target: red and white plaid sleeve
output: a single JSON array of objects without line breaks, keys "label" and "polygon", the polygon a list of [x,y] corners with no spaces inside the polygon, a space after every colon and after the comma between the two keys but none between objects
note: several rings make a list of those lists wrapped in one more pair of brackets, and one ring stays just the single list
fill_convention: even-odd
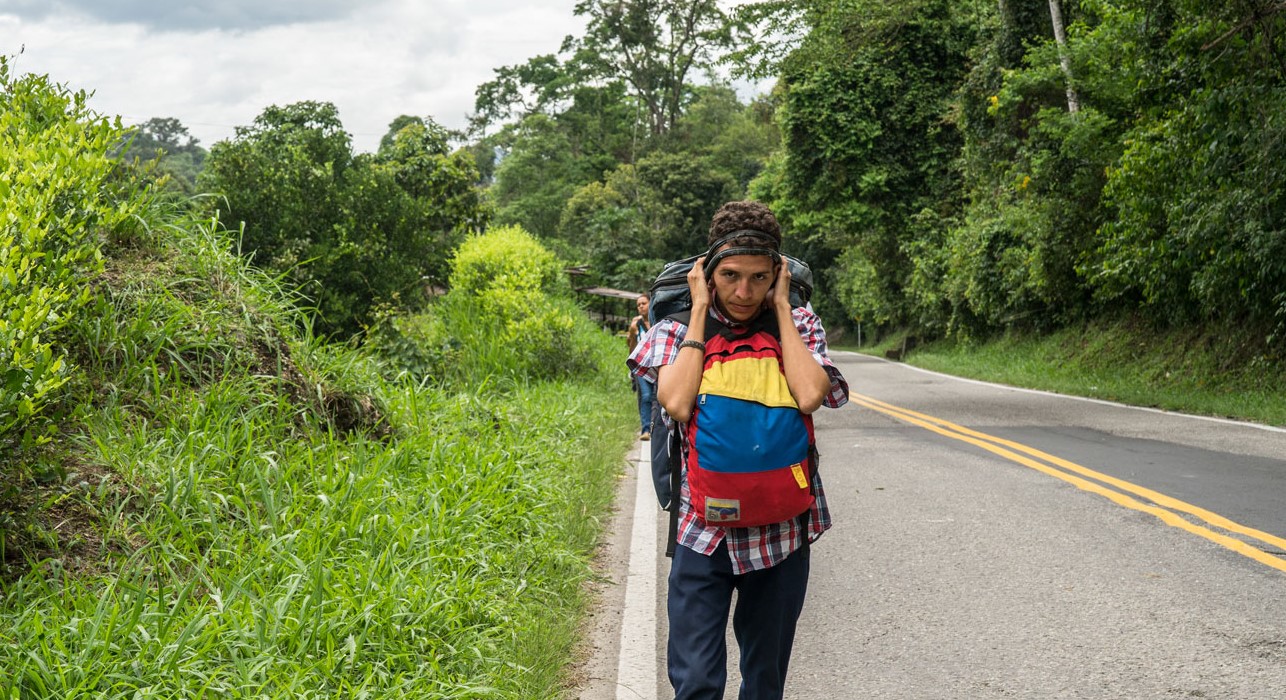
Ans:
[{"label": "red and white plaid sleeve", "polygon": [[806,345],[818,362],[826,371],[830,379],[831,390],[822,402],[830,408],[837,408],[848,402],[849,387],[841,373],[828,356],[825,331],[817,314],[802,307],[792,309],[792,318]]},{"label": "red and white plaid sleeve", "polygon": [[667,318],[657,322],[639,342],[626,361],[627,366],[635,376],[650,378],[655,381],[657,376],[657,368],[673,363],[678,353],[678,346],[687,333],[687,326],[672,319]]}]

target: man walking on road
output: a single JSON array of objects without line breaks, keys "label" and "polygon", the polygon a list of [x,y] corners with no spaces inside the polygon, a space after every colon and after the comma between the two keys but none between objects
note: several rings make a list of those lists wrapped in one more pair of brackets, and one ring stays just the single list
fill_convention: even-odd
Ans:
[{"label": "man walking on road", "polygon": [[678,537],[668,586],[668,673],[677,700],[722,700],[727,677],[725,633],[734,591],[738,600],[732,623],[741,654],[741,700],[781,700],[795,631],[807,590],[810,546],[832,524],[816,463],[811,414],[821,406],[839,407],[848,400],[848,384],[827,356],[825,333],[819,318],[809,309],[790,307],[790,272],[780,257],[781,229],[770,209],[756,202],[729,202],[714,215],[709,234],[709,252],[697,260],[687,278],[693,303],[690,312],[658,321],[629,356],[627,364],[636,375],[657,378],[658,401],[683,435]]}]

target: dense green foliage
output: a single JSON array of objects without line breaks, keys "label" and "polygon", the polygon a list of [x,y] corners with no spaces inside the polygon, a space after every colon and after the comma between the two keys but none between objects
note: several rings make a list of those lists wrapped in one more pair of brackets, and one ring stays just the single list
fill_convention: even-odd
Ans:
[{"label": "dense green foliage", "polygon": [[74,370],[57,340],[57,334],[91,298],[92,290],[84,281],[94,278],[101,268],[100,239],[127,227],[137,205],[118,196],[109,185],[114,166],[106,151],[122,133],[121,125],[96,116],[87,108],[85,92],[73,93],[41,76],[11,77],[7,61],[0,57],[0,491],[5,493],[26,475],[10,451],[18,444],[34,445],[46,440],[51,426],[45,410]]},{"label": "dense green foliage", "polygon": [[824,309],[881,326],[914,328],[921,335],[984,334],[1007,328],[1045,329],[1107,314],[1137,311],[1158,325],[1234,322],[1271,344],[1286,339],[1286,266],[1283,254],[1281,182],[1283,16],[1280,6],[1260,0],[1215,4],[1174,0],[1062,0],[1068,36],[1064,51],[1055,42],[1048,0],[1004,0],[999,3],[951,3],[927,0],[890,5],[864,0],[820,3],[767,3],[753,12],[763,21],[792,21],[808,35],[779,62],[783,150],[751,189],[788,217],[791,233],[821,265]]},{"label": "dense green foliage", "polygon": [[594,180],[594,175],[582,169],[585,163],[578,158],[564,129],[552,118],[539,114],[528,117],[510,130],[508,135],[511,140],[509,152],[496,167],[495,182],[491,189],[496,207],[497,223],[520,226],[548,240],[557,237],[559,211],[578,185]]},{"label": "dense green foliage", "polygon": [[578,189],[563,208],[560,229],[577,242],[579,251],[606,282],[625,288],[644,289],[665,262],[690,255],[705,246],[710,219],[720,203],[737,198],[739,189],[732,176],[712,163],[710,159],[688,154],[657,151],[640,159],[636,166],[623,165],[607,175],[604,183],[595,182]]},{"label": "dense green foliage", "polygon": [[213,145],[201,183],[222,197],[210,200],[215,215],[231,225],[244,224],[239,249],[260,265],[284,273],[318,310],[317,327],[324,332],[349,336],[369,324],[377,307],[418,308],[429,285],[445,283],[448,252],[469,232],[484,226],[488,215],[476,185],[478,175],[470,154],[450,151],[446,132],[431,121],[414,118],[399,119],[378,153],[355,155],[333,104],[304,102],[265,110],[251,127],[238,127],[236,138]]},{"label": "dense green foliage", "polygon": [[1286,215],[1283,131],[1286,127],[1285,19],[1281,6],[1252,0],[1213,4],[1174,1],[1157,6],[1142,2],[1087,3],[1086,14],[1094,23],[1082,43],[1092,50],[1113,51],[1117,67],[1102,79],[1139,86],[1125,101],[1133,113],[1142,115],[1128,123],[1120,139],[1124,152],[1109,170],[1104,195],[1116,217],[1102,229],[1104,241],[1088,270],[1100,295],[1107,299],[1139,299],[1152,316],[1175,323],[1200,322],[1207,319],[1248,323],[1254,329],[1276,322],[1278,341],[1286,339],[1286,236],[1281,232]]},{"label": "dense green foliage", "polygon": [[[631,433],[634,409],[620,375],[619,340],[598,330],[568,300],[560,262],[519,230],[502,230],[467,241],[450,272],[461,294],[477,298],[476,312],[511,311],[504,291],[522,292],[525,315],[500,322],[475,314],[469,333],[448,340],[465,358],[487,353],[492,363],[426,383],[356,347],[327,343],[313,334],[282,280],[232,254],[232,233],[184,202],[125,194],[104,200],[104,180],[114,171],[108,154],[120,132],[82,111],[82,99],[34,77],[10,84],[2,116],[7,156],[47,158],[62,179],[42,179],[34,163],[5,168],[6,201],[26,203],[48,191],[78,216],[54,208],[45,230],[70,246],[40,251],[53,272],[67,268],[64,288],[89,291],[57,307],[58,344],[69,358],[58,365],[57,439],[26,454],[32,468],[19,493],[4,494],[0,508],[22,517],[0,529],[0,696],[16,698],[257,697],[558,698],[590,575],[590,557]],[[577,364],[549,382],[506,333],[549,333],[551,317],[574,333]],[[27,275],[0,293],[4,304],[27,303],[25,292],[52,278]],[[105,227],[128,212],[139,225]],[[15,445],[5,442],[1,461],[11,463]],[[34,210],[14,210],[38,223]]]},{"label": "dense green foliage", "polygon": [[[203,183],[226,197],[215,209],[229,226],[247,222],[241,249],[289,278],[319,310],[318,329],[347,334],[365,329],[383,308],[418,310],[429,285],[447,283],[446,252],[488,220],[524,228],[561,257],[589,268],[588,282],[641,290],[665,261],[700,250],[709,213],[728,199],[750,196],[771,203],[786,224],[788,251],[813,263],[819,284],[816,305],[836,331],[860,321],[869,329],[908,328],[920,336],[980,337],[1009,328],[1045,329],[1136,310],[1157,326],[1236,322],[1274,347],[1286,339],[1286,267],[1283,263],[1281,145],[1286,15],[1272,0],[1238,0],[1214,5],[1193,0],[1057,0],[992,1],[766,0],[727,10],[710,0],[583,2],[574,7],[586,30],[565,40],[559,51],[496,69],[494,79],[478,87],[469,145],[452,154],[449,134],[428,120],[398,116],[376,155],[353,155],[332,104],[306,102],[268,109],[232,141],[216,145]],[[131,154],[160,147],[162,173],[195,148],[175,120],[155,119],[139,128]],[[745,104],[715,76],[727,67],[744,76],[778,79],[770,96]]]},{"label": "dense green foliage", "polygon": [[966,69],[965,57],[976,29],[945,0],[925,0],[907,3],[840,3],[818,19],[819,26],[783,65],[781,120],[783,157],[776,167],[752,186],[752,193],[773,205],[788,230],[788,243],[803,259],[817,261],[824,296],[816,303],[829,317],[858,319],[878,325],[918,318],[932,324],[940,317],[938,294],[924,286],[939,280],[942,228],[958,199],[952,157],[960,148],[960,135],[947,121],[954,88]]}]

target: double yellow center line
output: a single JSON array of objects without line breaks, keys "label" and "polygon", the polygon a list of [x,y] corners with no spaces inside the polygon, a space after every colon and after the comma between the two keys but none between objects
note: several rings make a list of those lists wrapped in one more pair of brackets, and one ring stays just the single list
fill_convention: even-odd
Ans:
[{"label": "double yellow center line", "polygon": [[850,394],[850,400],[856,404],[918,426],[947,437],[974,445],[1009,460],[1062,480],[1086,491],[1100,495],[1122,506],[1152,515],[1169,525],[1202,537],[1273,568],[1286,572],[1286,560],[1263,550],[1243,540],[1196,523],[1180,514],[1184,514],[1215,528],[1261,543],[1286,553],[1286,539],[1236,523],[1215,513],[1151,490],[1096,471],[1025,445],[969,429],[938,418],[899,407],[859,394]]}]

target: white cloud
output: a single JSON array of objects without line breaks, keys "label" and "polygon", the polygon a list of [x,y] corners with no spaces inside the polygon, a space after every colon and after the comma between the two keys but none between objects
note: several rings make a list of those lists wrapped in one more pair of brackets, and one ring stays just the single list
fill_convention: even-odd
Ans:
[{"label": "white cloud", "polygon": [[326,20],[342,17],[362,8],[363,4],[357,0],[191,0],[0,0],[0,9],[31,20],[38,20],[76,15],[89,17],[105,23],[137,23],[152,29],[170,30],[233,29],[250,29],[275,25]]},{"label": "white cloud", "polygon": [[[205,147],[233,135],[235,126],[247,126],[266,106],[308,100],[333,102],[358,151],[371,151],[397,115],[429,116],[449,128],[462,128],[472,107],[475,87],[492,78],[494,68],[523,62],[535,55],[557,52],[564,36],[581,32],[584,20],[573,15],[574,0],[432,0],[391,0],[366,6],[346,16],[339,0],[320,4],[328,20],[281,23],[261,13],[254,28],[154,29],[140,9],[133,21],[106,22],[57,4],[49,6],[58,14],[14,13],[15,0],[0,0],[0,46],[18,72],[48,73],[54,81],[95,93],[90,105],[104,115],[119,115],[129,124],[157,117],[177,117]],[[231,3],[228,17],[255,5],[247,0]],[[141,0],[123,5],[146,9]],[[201,4],[188,1],[183,7],[196,8]],[[118,12],[112,19],[127,19]]]}]

